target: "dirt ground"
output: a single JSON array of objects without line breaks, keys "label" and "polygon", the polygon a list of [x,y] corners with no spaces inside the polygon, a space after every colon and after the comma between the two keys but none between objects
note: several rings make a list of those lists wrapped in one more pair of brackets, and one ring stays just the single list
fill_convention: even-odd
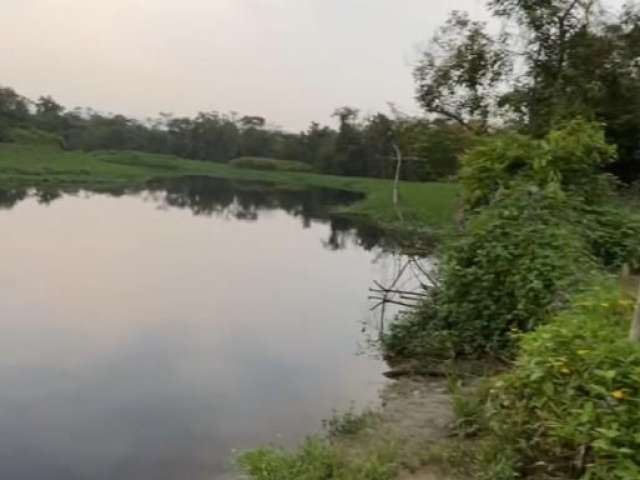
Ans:
[{"label": "dirt ground", "polygon": [[382,404],[380,430],[399,440],[402,444],[406,457],[406,471],[400,475],[399,480],[452,480],[438,465],[430,465],[426,458],[431,447],[436,443],[449,437],[454,417],[452,406],[452,399],[444,380],[420,379],[403,378],[389,385],[382,393]]}]

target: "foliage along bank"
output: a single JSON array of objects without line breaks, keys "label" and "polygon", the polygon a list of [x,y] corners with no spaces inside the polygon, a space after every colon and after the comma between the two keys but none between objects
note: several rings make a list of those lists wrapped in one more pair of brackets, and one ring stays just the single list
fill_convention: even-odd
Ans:
[{"label": "foliage along bank", "polygon": [[606,144],[603,127],[578,118],[540,140],[520,135],[488,139],[464,157],[461,178],[467,220],[463,231],[444,248],[439,284],[419,310],[396,321],[382,343],[388,358],[397,361],[409,359],[429,363],[468,358],[501,358],[510,371],[486,382],[485,387],[469,398],[459,400],[461,435],[473,438],[474,454],[466,472],[483,479],[512,480],[521,478],[606,479],[630,480],[640,477],[640,442],[636,430],[640,400],[640,346],[627,340],[636,298],[623,294],[612,280],[623,264],[640,267],[640,217],[617,201],[613,179],[602,172],[616,152]]}]

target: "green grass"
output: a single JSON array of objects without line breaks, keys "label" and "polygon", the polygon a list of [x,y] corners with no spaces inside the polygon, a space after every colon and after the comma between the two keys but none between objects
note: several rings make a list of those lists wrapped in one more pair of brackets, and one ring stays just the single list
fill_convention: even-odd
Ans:
[{"label": "green grass", "polygon": [[327,422],[327,433],[306,439],[297,449],[287,450],[273,446],[248,451],[241,454],[236,460],[237,465],[241,471],[254,480],[322,480],[326,479],[343,480],[391,480],[397,477],[401,467],[400,443],[398,438],[391,437],[387,431],[382,431],[383,427],[381,420],[375,413],[368,412],[358,415],[351,412],[343,416],[337,414]]},{"label": "green grass", "polygon": [[[342,213],[362,216],[381,225],[392,226],[398,224],[398,214],[392,204],[392,182],[388,180],[356,177],[345,177],[312,173],[245,169],[217,163],[187,160],[171,156],[127,151],[122,152],[108,151],[90,152],[66,151],[50,146],[15,144],[0,144],[0,187],[27,186],[75,186],[91,188],[104,188],[118,186],[141,186],[150,178],[186,175],[205,175],[220,178],[271,182],[280,185],[295,187],[323,187],[349,190],[365,194],[364,200],[341,209]],[[400,187],[401,212],[405,220],[404,226],[440,228],[450,226],[456,209],[458,189],[455,184],[403,182]]]}]

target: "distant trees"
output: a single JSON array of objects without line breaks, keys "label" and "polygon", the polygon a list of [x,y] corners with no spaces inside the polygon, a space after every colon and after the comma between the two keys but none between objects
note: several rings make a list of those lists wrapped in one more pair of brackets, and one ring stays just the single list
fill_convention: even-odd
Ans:
[{"label": "distant trees", "polygon": [[202,112],[193,117],[177,117],[163,112],[156,118],[141,121],[121,115],[106,115],[91,109],[66,109],[50,96],[43,96],[33,103],[8,88],[0,89],[0,141],[12,141],[11,130],[17,128],[42,130],[59,136],[64,147],[69,149],[98,150],[102,149],[133,150],[172,154],[185,158],[218,162],[227,162],[237,157],[269,157],[303,162],[313,167],[316,171],[342,175],[392,178],[394,172],[393,145],[395,141],[408,156],[419,156],[428,160],[420,163],[405,162],[400,176],[407,180],[426,180],[447,177],[456,173],[458,156],[470,135],[464,128],[449,120],[429,120],[404,116],[395,111],[390,115],[379,113],[363,118],[357,109],[347,106],[339,108],[333,113],[338,122],[337,129],[314,122],[303,132],[290,133],[270,126],[264,117],[253,115],[240,116],[234,113]]},{"label": "distant trees", "polygon": [[17,94],[13,89],[0,87],[0,141],[6,141],[10,139],[10,128],[21,125],[28,120],[29,116],[28,102],[25,98]]},{"label": "distant trees", "polygon": [[364,147],[362,131],[357,122],[359,113],[357,109],[346,106],[335,110],[333,116],[339,120],[339,128],[335,148],[335,173],[353,176],[363,172],[367,171],[367,154]]},{"label": "distant trees", "polygon": [[322,126],[316,122],[312,122],[308,129],[302,133],[300,138],[303,148],[303,158],[314,167],[318,171],[330,172],[333,168],[337,133],[334,129],[326,126]]}]

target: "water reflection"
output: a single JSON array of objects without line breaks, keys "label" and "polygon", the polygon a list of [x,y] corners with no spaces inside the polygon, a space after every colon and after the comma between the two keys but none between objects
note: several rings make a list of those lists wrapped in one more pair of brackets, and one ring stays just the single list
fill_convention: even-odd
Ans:
[{"label": "water reflection", "polygon": [[361,194],[349,191],[324,188],[304,188],[296,189],[259,182],[236,182],[204,176],[184,176],[180,177],[153,179],[140,188],[90,190],[73,188],[56,189],[52,187],[44,188],[0,189],[0,209],[10,209],[25,199],[33,197],[41,204],[48,205],[65,195],[98,193],[117,197],[125,195],[137,195],[165,209],[172,208],[189,209],[194,215],[207,216],[247,221],[257,221],[260,215],[274,210],[282,210],[301,220],[303,228],[309,228],[312,221],[328,221],[331,227],[331,234],[322,242],[328,249],[339,250],[352,243],[369,250],[375,247],[391,246],[393,242],[381,229],[370,224],[330,213],[338,206],[350,204],[364,198]]},{"label": "water reflection", "polygon": [[360,321],[368,315],[367,289],[372,280],[393,272],[395,262],[375,248],[375,235],[340,219],[326,217],[330,205],[355,199],[327,191],[299,192],[287,190],[267,191],[263,185],[243,185],[192,178],[174,182],[154,181],[140,191],[116,191],[109,194],[47,189],[1,192],[0,239],[0,384],[0,478],[15,480],[226,479],[231,451],[271,442],[290,444],[317,430],[334,407],[346,409],[353,400],[361,406],[375,399],[384,365],[373,358],[354,355],[362,338]]}]

